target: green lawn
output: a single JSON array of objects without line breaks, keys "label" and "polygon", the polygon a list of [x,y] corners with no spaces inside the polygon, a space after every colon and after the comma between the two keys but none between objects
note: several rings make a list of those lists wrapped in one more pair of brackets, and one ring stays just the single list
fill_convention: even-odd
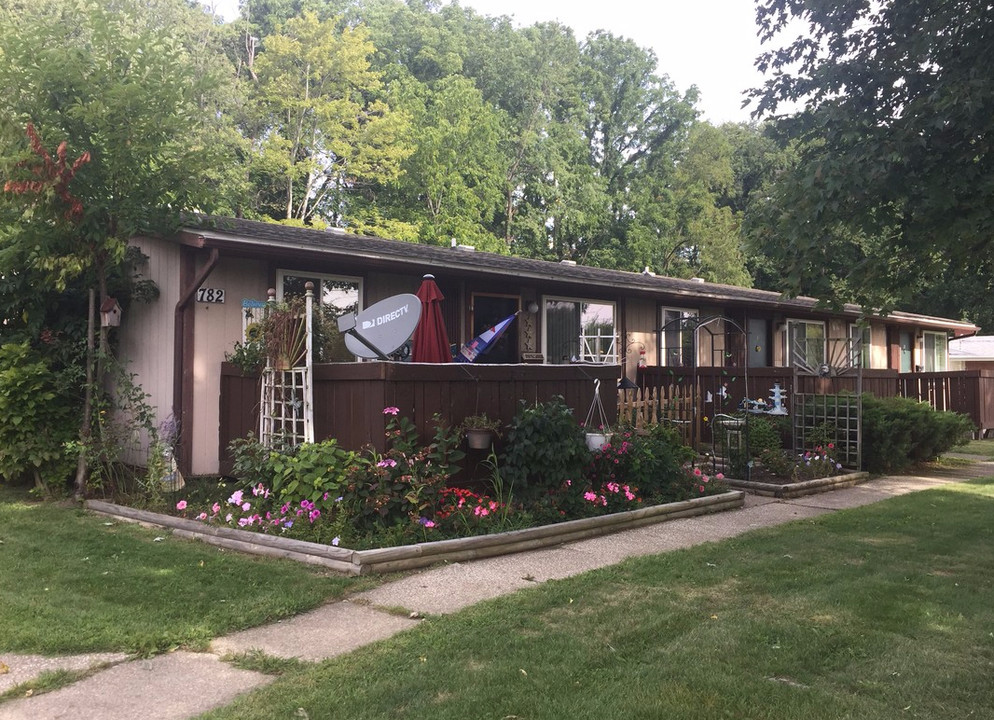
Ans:
[{"label": "green lawn", "polygon": [[561,720],[633,718],[874,719],[991,717],[994,694],[994,478],[900,497],[883,503],[751,533],[743,537],[625,563],[488,602],[452,616],[431,618],[412,631],[327,663],[287,672],[273,684],[206,718],[388,718]]},{"label": "green lawn", "polygon": [[973,454],[984,456],[988,458],[994,458],[994,439],[985,439],[983,440],[971,440],[966,445],[954,447],[952,451],[957,452]]},{"label": "green lawn", "polygon": [[120,651],[147,654],[182,646],[199,649],[215,636],[301,612],[352,589],[354,581],[292,562],[257,559],[170,537],[165,530],[152,530],[99,517],[65,505],[34,502],[13,489],[0,488],[0,651],[59,654],[89,651]]}]

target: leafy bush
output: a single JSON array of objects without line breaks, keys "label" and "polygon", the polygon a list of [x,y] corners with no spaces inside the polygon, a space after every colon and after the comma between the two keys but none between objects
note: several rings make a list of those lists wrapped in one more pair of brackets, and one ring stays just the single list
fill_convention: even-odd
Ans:
[{"label": "leafy bush", "polygon": [[318,503],[330,496],[339,497],[347,479],[347,472],[355,460],[355,453],[341,448],[335,439],[328,439],[318,443],[306,443],[299,446],[291,453],[270,453],[269,466],[272,470],[271,488],[281,500],[297,503],[302,500]]},{"label": "leafy bush", "polygon": [[65,481],[71,472],[74,462],[67,451],[67,445],[73,441],[76,433],[70,403],[60,396],[58,379],[46,360],[26,343],[6,343],[0,347],[0,466],[0,478],[8,482],[18,482],[27,477],[33,478],[37,486],[44,488],[49,483]]},{"label": "leafy bush", "polygon": [[966,442],[974,428],[969,417],[958,413],[936,411],[927,404],[905,398],[895,397],[881,399],[869,394],[863,394],[862,430],[863,434],[862,449],[863,464],[865,469],[873,473],[898,472],[918,462],[930,460],[957,445]]},{"label": "leafy bush", "polygon": [[568,480],[576,481],[583,477],[590,453],[585,444],[585,434],[562,397],[557,396],[550,401],[529,406],[523,401],[508,430],[506,447],[502,463],[505,475],[512,482],[522,497],[533,498],[560,487]]},{"label": "leafy bush", "polygon": [[693,449],[683,445],[679,432],[661,424],[657,424],[644,431],[626,430],[615,434],[610,443],[594,453],[587,475],[593,488],[599,491],[609,481],[621,481],[631,486],[637,487],[646,499],[673,498],[675,487],[683,484],[685,477],[684,466],[696,456]]},{"label": "leafy bush", "polygon": [[763,468],[777,479],[796,482],[834,476],[842,471],[842,467],[835,457],[834,447],[831,443],[824,447],[819,446],[814,449],[797,454],[784,450],[774,449],[767,449],[759,456]]},{"label": "leafy bush", "polygon": [[749,415],[743,432],[746,448],[730,451],[730,469],[734,476],[742,478],[747,476],[747,465],[752,459],[780,453],[783,447],[783,437],[781,433],[780,423],[776,418],[757,415]]}]

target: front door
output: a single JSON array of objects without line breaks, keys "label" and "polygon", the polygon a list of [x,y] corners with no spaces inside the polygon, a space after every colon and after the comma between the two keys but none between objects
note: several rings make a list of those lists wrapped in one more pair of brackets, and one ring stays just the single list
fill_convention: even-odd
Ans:
[{"label": "front door", "polygon": [[912,334],[907,331],[901,331],[899,335],[899,346],[900,358],[899,371],[903,373],[912,371]]},{"label": "front door", "polygon": [[759,318],[749,318],[747,322],[748,332],[748,350],[747,355],[748,367],[770,367],[769,338],[769,329],[768,320]]},{"label": "front door", "polygon": [[[473,305],[471,338],[477,336],[519,310],[520,301],[518,297],[492,295],[474,294],[472,299]],[[476,362],[483,364],[503,364],[519,362],[518,353],[518,330],[516,321],[509,327],[484,355],[480,356]]]}]

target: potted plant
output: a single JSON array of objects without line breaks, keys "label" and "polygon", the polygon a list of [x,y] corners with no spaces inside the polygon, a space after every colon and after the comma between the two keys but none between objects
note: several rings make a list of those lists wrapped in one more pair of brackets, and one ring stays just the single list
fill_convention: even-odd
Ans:
[{"label": "potted plant", "polygon": [[288,370],[300,364],[303,359],[306,348],[306,323],[304,312],[303,301],[298,298],[294,298],[287,302],[276,303],[269,306],[262,322],[262,342],[268,364],[278,370]]},{"label": "potted plant", "polygon": [[586,430],[585,435],[586,443],[589,450],[596,451],[609,442],[612,435],[608,428],[601,426],[595,429],[591,428]]},{"label": "potted plant", "polygon": [[490,418],[485,413],[465,417],[460,426],[466,435],[468,445],[470,449],[485,449],[490,448],[495,437],[500,435],[501,421]]}]

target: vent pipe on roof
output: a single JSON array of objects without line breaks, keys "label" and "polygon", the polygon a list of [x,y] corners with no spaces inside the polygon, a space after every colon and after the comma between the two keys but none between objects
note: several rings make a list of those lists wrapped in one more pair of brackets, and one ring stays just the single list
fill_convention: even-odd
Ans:
[{"label": "vent pipe on roof", "polygon": [[650,276],[655,276],[656,274],[650,270],[649,266],[647,265],[642,272],[643,275]]},{"label": "vent pipe on roof", "polygon": [[691,280],[691,282],[703,284],[705,281],[703,278],[699,277],[693,277],[689,280]]},{"label": "vent pipe on roof", "polygon": [[459,250],[467,252],[475,252],[475,246],[463,244],[459,244],[455,247]]},{"label": "vent pipe on roof", "polygon": [[564,259],[560,261],[560,264],[569,265],[575,266],[577,264],[575,260],[572,260]]}]

